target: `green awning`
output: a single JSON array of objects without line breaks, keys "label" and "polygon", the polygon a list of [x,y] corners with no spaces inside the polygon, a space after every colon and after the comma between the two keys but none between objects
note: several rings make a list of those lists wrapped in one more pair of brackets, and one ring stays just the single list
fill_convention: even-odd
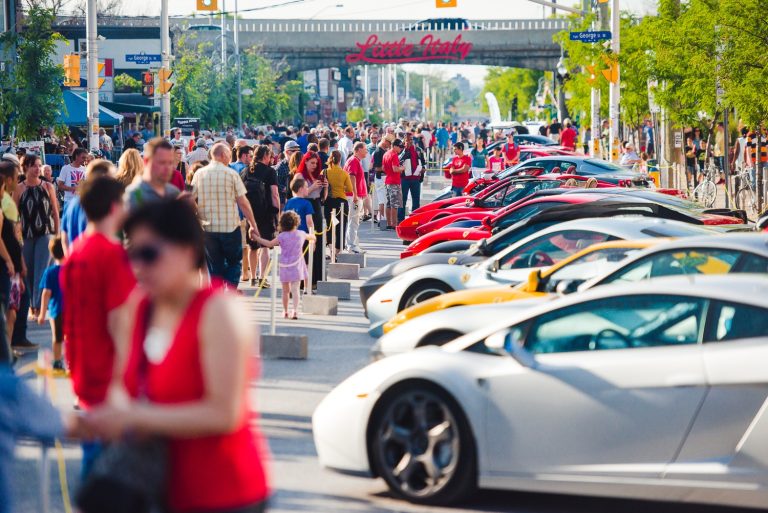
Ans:
[{"label": "green awning", "polygon": [[149,105],[141,105],[124,103],[114,102],[100,102],[101,105],[110,110],[115,112],[124,114],[127,113],[151,113],[160,112],[160,107]]}]

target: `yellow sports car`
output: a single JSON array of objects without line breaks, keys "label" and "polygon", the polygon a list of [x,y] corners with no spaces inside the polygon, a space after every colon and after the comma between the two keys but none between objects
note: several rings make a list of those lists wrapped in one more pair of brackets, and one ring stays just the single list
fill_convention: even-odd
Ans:
[{"label": "yellow sports car", "polygon": [[572,292],[582,283],[616,267],[618,263],[632,253],[669,240],[668,238],[651,238],[633,241],[621,240],[595,244],[561,261],[545,270],[538,270],[531,273],[528,281],[514,286],[503,286],[457,291],[443,294],[417,304],[402,311],[383,325],[383,332],[387,333],[411,319],[433,312],[456,306],[497,303],[542,296],[558,292]]}]

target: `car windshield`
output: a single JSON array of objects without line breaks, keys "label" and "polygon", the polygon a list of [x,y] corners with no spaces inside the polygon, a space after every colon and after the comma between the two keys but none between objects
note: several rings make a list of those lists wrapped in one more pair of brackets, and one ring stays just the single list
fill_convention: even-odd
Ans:
[{"label": "car windshield", "polygon": [[574,287],[601,274],[609,272],[619,267],[620,263],[629,256],[641,251],[641,248],[619,247],[612,247],[593,251],[567,264],[547,277],[545,291],[554,292],[561,281],[570,281],[570,287]]},{"label": "car windshield", "polygon": [[592,158],[588,158],[583,161],[595,167],[600,168],[606,172],[604,173],[617,173],[626,174],[627,170],[619,166],[609,162],[597,159]]}]

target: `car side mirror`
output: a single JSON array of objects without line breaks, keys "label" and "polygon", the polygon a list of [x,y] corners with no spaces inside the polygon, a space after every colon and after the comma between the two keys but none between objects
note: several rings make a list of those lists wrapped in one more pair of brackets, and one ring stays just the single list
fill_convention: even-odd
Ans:
[{"label": "car side mirror", "polygon": [[481,222],[484,228],[490,229],[492,228],[491,221],[491,216],[487,216],[483,218]]},{"label": "car side mirror", "polygon": [[528,292],[537,292],[541,284],[541,270],[535,270],[529,274],[525,290]]},{"label": "car side mirror", "polygon": [[516,360],[521,366],[532,368],[536,366],[536,361],[534,356],[524,348],[522,336],[522,332],[517,326],[509,329],[504,329],[489,336],[485,339],[484,343],[487,348],[492,351],[501,354],[507,354]]},{"label": "car side mirror", "polygon": [[577,291],[580,283],[578,280],[562,280],[557,283],[556,290],[557,295],[565,295],[573,293]]}]

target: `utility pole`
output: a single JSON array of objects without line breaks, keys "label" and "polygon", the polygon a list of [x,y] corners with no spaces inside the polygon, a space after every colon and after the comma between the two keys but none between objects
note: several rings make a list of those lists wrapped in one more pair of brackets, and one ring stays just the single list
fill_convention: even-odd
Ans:
[{"label": "utility pole", "polygon": [[[610,138],[610,157],[611,161],[615,162],[619,160],[619,129],[620,95],[620,67],[617,60],[616,65],[617,77],[616,81],[609,84],[609,96]],[[620,48],[620,0],[612,0],[611,17],[611,48],[614,58],[618,59]]]},{"label": "utility pole", "polygon": [[[168,4],[169,0],[161,0],[161,17],[160,21],[161,43],[161,60],[162,68],[170,71],[170,63],[171,59],[170,50],[169,6]],[[170,139],[170,91],[165,90],[161,94],[161,135]]]},{"label": "utility pole", "polygon": [[394,108],[393,119],[397,119],[399,115],[398,89],[397,84],[397,66],[393,64],[393,99],[394,97],[393,104],[393,110]]},{"label": "utility pole", "polygon": [[236,59],[237,79],[238,109],[238,124],[236,132],[237,134],[242,128],[242,75],[239,45],[239,32],[238,9],[238,0],[234,0],[235,6],[235,17],[233,22],[235,55]]},{"label": "utility pole", "polygon": [[221,15],[221,57],[222,75],[226,75],[227,60],[226,31],[225,0],[222,0]]},{"label": "utility pole", "polygon": [[90,150],[99,150],[99,123],[98,50],[97,19],[97,0],[87,0],[86,11],[87,53],[87,94],[88,116],[88,145]]}]

